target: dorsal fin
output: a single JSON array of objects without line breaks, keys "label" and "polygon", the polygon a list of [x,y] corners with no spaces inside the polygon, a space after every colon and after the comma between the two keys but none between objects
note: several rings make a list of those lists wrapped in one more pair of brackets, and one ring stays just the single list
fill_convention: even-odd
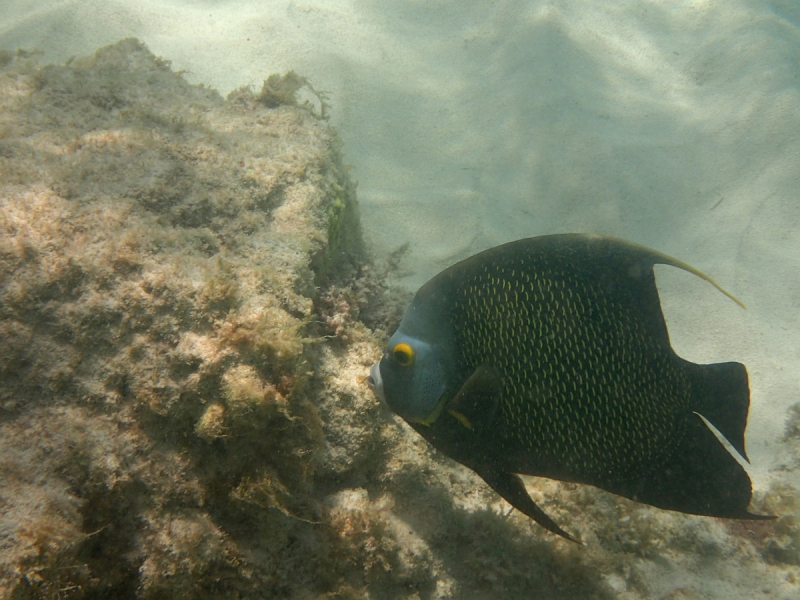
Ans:
[{"label": "dorsal fin", "polygon": [[712,285],[742,308],[746,309],[745,304],[718,284],[714,279],[688,264],[668,255],[636,243],[611,237],[594,234],[588,234],[586,238],[609,241],[645,255],[652,261],[652,264],[662,264],[675,267],[688,272],[706,281]]}]

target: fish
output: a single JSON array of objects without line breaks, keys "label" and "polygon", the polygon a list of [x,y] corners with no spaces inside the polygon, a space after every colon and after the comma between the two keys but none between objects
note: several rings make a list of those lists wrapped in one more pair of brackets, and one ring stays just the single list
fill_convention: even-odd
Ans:
[{"label": "fish", "polygon": [[594,234],[556,234],[522,239],[485,250],[440,272],[418,290],[379,362],[372,367],[366,381],[381,400],[440,452],[475,472],[509,504],[551,532],[577,542],[533,501],[519,475],[535,476],[593,486],[640,503],[689,514],[732,519],[767,519],[775,517],[748,512],[753,485],[741,462],[749,463],[744,444],[751,395],[747,371],[742,363],[695,364],[679,357],[672,349],[655,281],[654,264],[670,265],[703,278],[744,309],[744,305],[705,274],[681,261],[636,243]]}]

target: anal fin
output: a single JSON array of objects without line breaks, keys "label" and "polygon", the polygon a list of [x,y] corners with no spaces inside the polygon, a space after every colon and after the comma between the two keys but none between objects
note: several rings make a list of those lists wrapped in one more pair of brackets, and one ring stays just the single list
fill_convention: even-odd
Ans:
[{"label": "anal fin", "polygon": [[668,460],[652,473],[643,473],[629,480],[603,487],[609,491],[660,508],[698,515],[725,518],[754,520],[775,518],[771,516],[749,513],[748,508],[752,495],[751,480],[739,463],[720,442],[697,414],[692,414],[681,442]]},{"label": "anal fin", "polygon": [[561,536],[570,541],[583,544],[567,533],[556,524],[530,497],[521,478],[515,474],[504,472],[488,471],[478,473],[488,485],[515,508],[551,532]]}]

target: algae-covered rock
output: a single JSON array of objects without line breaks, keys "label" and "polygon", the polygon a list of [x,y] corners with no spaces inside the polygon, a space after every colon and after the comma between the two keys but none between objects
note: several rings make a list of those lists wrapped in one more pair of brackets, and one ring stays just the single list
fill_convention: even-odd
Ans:
[{"label": "algae-covered rock", "polygon": [[[3,550],[0,556],[0,596],[24,598],[109,594],[114,597],[272,597],[291,582],[317,590],[329,578],[307,565],[308,546],[324,549],[331,527],[322,524],[323,498],[314,493],[314,472],[325,468],[323,427],[316,404],[321,355],[315,303],[319,286],[330,286],[364,260],[354,189],[342,165],[336,133],[309,108],[291,103],[267,103],[245,88],[226,99],[206,87],[190,85],[132,38],[65,65],[39,66],[29,54],[7,55],[0,75],[0,433],[4,459],[0,485]],[[299,534],[310,539],[287,551],[287,540]]]}]

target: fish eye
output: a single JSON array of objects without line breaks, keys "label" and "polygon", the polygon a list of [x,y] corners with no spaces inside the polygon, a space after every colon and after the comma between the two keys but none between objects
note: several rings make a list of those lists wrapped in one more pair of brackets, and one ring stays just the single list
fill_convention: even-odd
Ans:
[{"label": "fish eye", "polygon": [[399,343],[393,348],[392,353],[394,360],[400,365],[404,367],[410,366],[413,364],[415,355],[414,350],[406,343]]}]

